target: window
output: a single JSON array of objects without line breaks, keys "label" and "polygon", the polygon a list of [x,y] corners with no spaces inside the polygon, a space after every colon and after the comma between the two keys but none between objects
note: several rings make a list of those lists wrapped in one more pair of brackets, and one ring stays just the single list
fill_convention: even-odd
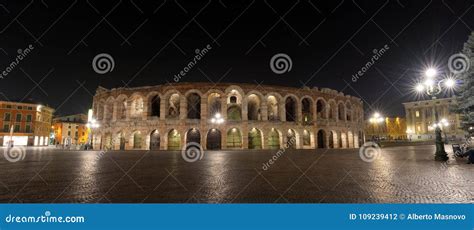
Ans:
[{"label": "window", "polygon": [[24,108],[21,106],[17,106],[18,111],[19,110],[22,110]]},{"label": "window", "polygon": [[6,105],[6,108],[12,108],[12,106],[10,105]]},{"label": "window", "polygon": [[420,112],[417,110],[415,113],[416,118],[417,117],[420,117]]},{"label": "window", "polygon": [[68,136],[71,136],[71,131],[68,131]]},{"label": "window", "polygon": [[230,99],[230,103],[237,103],[237,97],[235,96],[231,96]]},{"label": "window", "polygon": [[9,113],[5,113],[4,118],[5,121],[10,121],[11,117],[11,114]]},{"label": "window", "polygon": [[33,108],[32,107],[28,107],[28,110],[33,110]]},{"label": "window", "polygon": [[30,133],[31,132],[31,128],[30,125],[26,125],[25,130],[26,133]]},{"label": "window", "polygon": [[9,124],[4,124],[3,128],[3,132],[9,132],[10,126],[9,128]]},{"label": "window", "polygon": [[32,120],[32,115],[27,115],[26,121],[29,122],[33,121]]},{"label": "window", "polygon": [[75,135],[75,137],[78,137],[78,132],[76,130]]},{"label": "window", "polygon": [[20,114],[16,114],[16,122],[20,122],[22,118],[22,115]]},{"label": "window", "polygon": [[14,132],[20,132],[20,125],[18,124],[17,123],[14,127]]}]

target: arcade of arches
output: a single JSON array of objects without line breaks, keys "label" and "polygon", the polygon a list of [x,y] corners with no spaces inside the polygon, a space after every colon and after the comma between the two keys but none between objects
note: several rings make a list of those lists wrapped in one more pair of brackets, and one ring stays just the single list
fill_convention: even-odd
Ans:
[{"label": "arcade of arches", "polygon": [[[131,150],[135,149],[146,150],[180,150],[191,142],[198,143],[205,149],[211,150],[224,149],[278,149],[287,146],[298,149],[333,148],[358,148],[364,140],[363,125],[363,107],[360,99],[329,89],[294,88],[273,86],[258,86],[251,84],[241,84],[237,85],[220,83],[213,86],[203,83],[179,83],[171,86],[165,85],[130,88],[107,89],[99,87],[93,101],[93,117],[100,123],[100,129],[93,129],[93,149]],[[217,124],[210,121],[217,115],[224,119],[223,123]]]}]

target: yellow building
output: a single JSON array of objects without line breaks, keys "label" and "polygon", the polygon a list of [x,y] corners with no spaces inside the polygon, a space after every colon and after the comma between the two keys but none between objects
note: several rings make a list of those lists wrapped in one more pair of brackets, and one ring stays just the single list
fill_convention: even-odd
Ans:
[{"label": "yellow building", "polygon": [[86,144],[88,139],[88,130],[86,126],[87,120],[87,115],[83,114],[76,114],[74,115],[65,116],[61,117],[57,117],[53,119],[53,125],[52,127],[54,131],[54,136],[55,144],[68,145],[79,145]]},{"label": "yellow building", "polygon": [[377,138],[384,140],[407,140],[406,127],[406,122],[404,118],[397,117],[393,118],[387,118],[383,118],[377,121],[375,120],[367,120],[365,126],[366,139],[371,140]]}]

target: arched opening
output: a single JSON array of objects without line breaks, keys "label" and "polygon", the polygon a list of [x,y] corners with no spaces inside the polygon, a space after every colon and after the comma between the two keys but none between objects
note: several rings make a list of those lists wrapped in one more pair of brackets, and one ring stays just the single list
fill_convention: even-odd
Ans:
[{"label": "arched opening", "polygon": [[201,142],[201,135],[198,129],[194,128],[190,129],[189,129],[186,134],[186,143],[190,143],[192,142],[200,144]]},{"label": "arched opening", "polygon": [[242,138],[240,130],[237,128],[232,128],[227,131],[227,148],[241,148],[242,146]]},{"label": "arched opening", "polygon": [[125,97],[119,97],[116,102],[116,107],[117,105],[116,111],[117,115],[117,119],[126,119],[127,113],[127,102]]},{"label": "arched opening", "polygon": [[227,116],[228,120],[233,121],[238,121],[242,120],[241,113],[241,109],[239,105],[231,105],[227,110]]},{"label": "arched opening", "polygon": [[160,135],[158,130],[154,130],[150,135],[150,150],[159,150],[160,148]]},{"label": "arched opening", "polygon": [[320,119],[325,119],[327,118],[326,107],[326,102],[324,100],[320,99],[319,99],[316,104],[317,114],[317,118]]},{"label": "arched opening", "polygon": [[325,147],[325,142],[326,136],[324,130],[319,130],[317,134],[317,140],[318,144],[317,147],[320,148],[325,148],[326,146]]},{"label": "arched opening", "polygon": [[312,104],[310,99],[308,98],[304,98],[302,101],[302,115],[303,123],[306,124],[310,124],[312,121]]},{"label": "arched opening", "polygon": [[155,117],[159,117],[160,115],[160,99],[159,95],[154,95],[156,96],[153,96],[150,102],[150,106],[151,110],[150,116]]},{"label": "arched opening", "polygon": [[311,146],[311,134],[308,130],[304,129],[306,130],[303,130],[303,146]]},{"label": "arched opening", "polygon": [[141,117],[144,109],[144,105],[143,98],[139,96],[137,96],[133,98],[131,105],[131,117],[137,118]]},{"label": "arched opening", "polygon": [[358,138],[359,144],[359,146],[363,146],[364,142],[364,138],[363,135],[364,135],[362,131],[359,131],[358,133],[359,135],[358,136],[359,140]]},{"label": "arched opening", "polygon": [[201,115],[201,98],[199,94],[195,93],[190,93],[187,97],[187,118],[190,119],[200,119]]},{"label": "arched opening", "polygon": [[206,149],[213,150],[217,150],[221,149],[221,134],[220,130],[213,128],[208,131],[206,145]]},{"label": "arched opening", "polygon": [[268,148],[271,149],[279,149],[280,147],[280,139],[279,132],[274,128],[272,128],[268,135]]},{"label": "arched opening", "polygon": [[168,136],[168,144],[167,149],[170,150],[180,150],[181,148],[181,137],[179,133],[176,129],[173,129],[169,131]]},{"label": "arched opening", "polygon": [[260,102],[260,98],[255,94],[252,94],[247,97],[247,109],[248,113],[247,114],[248,116],[248,120],[261,120]]},{"label": "arched opening", "polygon": [[109,121],[112,120],[113,116],[113,109],[114,103],[113,99],[109,98],[106,103],[105,105],[104,112],[104,116],[105,120]]},{"label": "arched opening", "polygon": [[262,139],[261,132],[259,129],[253,128],[249,131],[248,138],[248,149],[262,149]]},{"label": "arched opening", "polygon": [[286,121],[288,121],[292,122],[296,121],[296,101],[295,99],[291,97],[287,97],[285,101],[285,109]]},{"label": "arched opening", "polygon": [[346,120],[348,121],[352,121],[353,117],[352,119],[352,107],[350,103],[348,101],[346,104]]},{"label": "arched opening", "polygon": [[179,118],[180,112],[180,95],[176,93],[170,95],[167,102],[167,118],[174,119],[175,119]]},{"label": "arched opening", "polygon": [[286,141],[286,145],[287,143],[288,148],[292,149],[296,149],[296,133],[293,129],[289,129],[287,132]]},{"label": "arched opening", "polygon": [[330,131],[329,134],[328,143],[329,141],[328,146],[328,148],[334,148],[334,139],[335,133],[332,131]]},{"label": "arched opening", "polygon": [[125,146],[126,142],[125,135],[121,132],[120,131],[117,135],[117,138],[119,142],[119,150],[125,150]]},{"label": "arched opening", "polygon": [[216,113],[221,113],[221,98],[220,94],[216,93],[211,93],[208,98],[208,117],[214,117]]},{"label": "arched opening", "polygon": [[279,103],[276,97],[272,95],[271,95],[267,97],[267,107],[268,113],[267,113],[269,122],[270,121],[279,121],[279,107],[278,103]]},{"label": "arched opening", "polygon": [[341,120],[345,120],[345,108],[343,103],[339,103],[338,106],[338,119]]},{"label": "arched opening", "polygon": [[107,150],[111,150],[113,149],[112,142],[113,144],[112,139],[112,134],[110,133],[106,133],[104,137],[104,149]]},{"label": "arched opening", "polygon": [[142,147],[142,137],[141,132],[137,131],[135,133],[134,131],[133,138],[133,149],[141,149]]},{"label": "arched opening", "polygon": [[342,135],[344,135],[340,132],[337,133],[338,142],[337,140],[338,146],[339,148],[343,148],[343,141],[342,143],[343,138]]}]

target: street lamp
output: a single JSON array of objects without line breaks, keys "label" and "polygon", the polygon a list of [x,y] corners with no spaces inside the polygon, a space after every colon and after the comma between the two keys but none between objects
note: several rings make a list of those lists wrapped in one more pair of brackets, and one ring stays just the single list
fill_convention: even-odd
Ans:
[{"label": "street lamp", "polygon": [[377,134],[377,138],[379,139],[380,133],[378,128],[378,124],[382,123],[382,122],[386,119],[379,114],[381,113],[375,112],[369,119],[369,121],[372,125],[373,126],[374,134]]},{"label": "street lamp", "polygon": [[[436,79],[438,72],[435,68],[430,68],[425,71],[425,78],[423,83],[417,84],[415,88],[418,93],[425,93],[430,96],[431,96],[433,100],[437,98],[435,97],[442,92],[443,88],[448,89],[452,89],[456,86],[456,82],[453,78],[447,77],[440,80]],[[435,160],[440,161],[445,161],[449,159],[449,158],[444,148],[444,143],[442,139],[441,128],[443,126],[447,126],[450,124],[443,118],[440,122],[438,118],[438,113],[435,108],[435,123],[433,126],[435,130],[435,146],[436,144]]]},{"label": "street lamp", "polygon": [[216,124],[222,124],[224,121],[224,119],[220,113],[216,113],[214,116],[214,117],[211,118],[211,123]]}]

